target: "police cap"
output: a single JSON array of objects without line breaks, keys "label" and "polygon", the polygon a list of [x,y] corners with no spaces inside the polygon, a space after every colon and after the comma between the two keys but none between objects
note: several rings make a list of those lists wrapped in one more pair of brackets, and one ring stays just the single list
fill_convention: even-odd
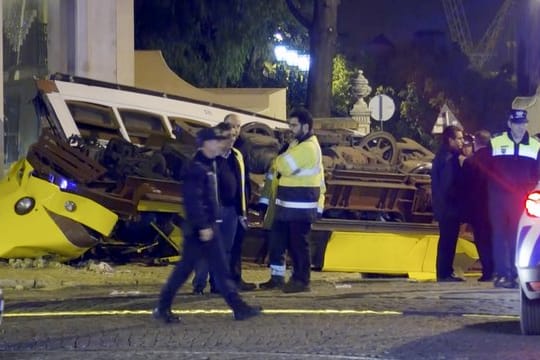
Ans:
[{"label": "police cap", "polygon": [[512,109],[510,113],[509,120],[510,121],[514,123],[526,123],[528,122],[527,115],[527,111],[525,110],[516,109]]},{"label": "police cap", "polygon": [[204,128],[198,131],[196,137],[197,143],[200,147],[205,141],[214,140],[222,140],[227,138],[219,131],[219,130],[214,127],[210,127],[208,128]]}]

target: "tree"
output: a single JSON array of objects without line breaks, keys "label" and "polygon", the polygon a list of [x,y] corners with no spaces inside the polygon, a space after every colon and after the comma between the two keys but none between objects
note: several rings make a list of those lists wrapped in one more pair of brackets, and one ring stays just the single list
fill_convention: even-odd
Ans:
[{"label": "tree", "polygon": [[269,59],[273,56],[271,47],[273,35],[281,27],[289,27],[298,26],[283,1],[211,0],[165,0],[155,1],[135,0],[135,49],[161,49],[168,64],[179,75],[194,85],[201,87],[214,87],[239,86],[242,80],[250,81],[255,83],[260,80],[252,74],[262,74],[265,66],[264,60]]},{"label": "tree", "polygon": [[[367,66],[360,65],[373,86],[389,87],[395,90],[394,98],[400,110],[399,114],[385,124],[385,129],[398,136],[408,136],[428,146],[429,135],[442,105],[447,104],[463,125],[466,131],[472,133],[480,129],[495,131],[504,130],[508,111],[511,106],[512,99],[516,96],[516,88],[512,81],[512,66],[504,66],[496,75],[481,73],[471,68],[467,58],[458,46],[449,42],[445,34],[435,31],[417,32],[411,43],[391,48],[394,55],[382,63],[376,54],[367,54],[364,62]],[[384,72],[376,67],[381,63],[385,65]]]},{"label": "tree", "polygon": [[332,91],[331,111],[333,116],[349,116],[349,113],[358,97],[353,86],[353,80],[357,73],[357,71],[350,66],[343,55],[337,54],[333,59],[332,82],[332,86],[331,93]]},{"label": "tree", "polygon": [[[349,112],[352,108],[358,97],[353,86],[353,81],[357,73],[346,60],[343,55],[339,54],[335,56],[333,63],[331,98],[331,114],[334,116],[348,116]],[[289,66],[285,63],[269,64],[266,83],[275,87],[287,87],[287,107],[290,109],[301,106],[305,107],[306,96],[307,92],[307,78],[305,72],[293,66]]]},{"label": "tree", "polygon": [[314,117],[321,117],[330,116],[331,108],[332,66],[337,47],[337,14],[340,0],[313,0],[305,1],[285,0],[291,12],[298,21],[308,29],[310,48],[310,69],[308,77],[308,85],[306,105]]}]

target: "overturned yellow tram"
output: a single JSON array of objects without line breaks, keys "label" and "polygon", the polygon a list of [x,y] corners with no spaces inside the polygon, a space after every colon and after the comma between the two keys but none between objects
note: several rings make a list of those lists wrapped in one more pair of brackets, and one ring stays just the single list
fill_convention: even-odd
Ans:
[{"label": "overturned yellow tram", "polygon": [[[181,185],[179,169],[195,150],[194,136],[200,128],[217,124],[229,113],[235,112],[242,121],[254,187],[254,201],[267,164],[279,149],[287,127],[283,121],[227,107],[160,93],[59,74],[36,81],[37,96],[34,100],[37,115],[45,126],[39,140],[31,146],[26,157],[13,165],[0,184],[0,225],[4,231],[0,241],[0,258],[52,257],[64,261],[85,257],[103,258],[116,262],[139,260],[154,262],[178,257],[181,237],[178,225],[181,220]],[[353,129],[329,127],[321,120],[315,129],[323,150],[328,192],[323,219],[313,225],[312,248],[312,265],[324,271],[343,271],[405,275],[417,279],[434,279],[436,248],[438,237],[437,227],[432,223],[429,170],[433,153],[408,139],[395,140],[389,133],[375,133],[360,137]],[[257,213],[251,212],[245,251],[246,256],[253,257],[263,244],[264,236]],[[458,244],[456,265],[466,271],[477,259],[474,243],[462,237]]]}]

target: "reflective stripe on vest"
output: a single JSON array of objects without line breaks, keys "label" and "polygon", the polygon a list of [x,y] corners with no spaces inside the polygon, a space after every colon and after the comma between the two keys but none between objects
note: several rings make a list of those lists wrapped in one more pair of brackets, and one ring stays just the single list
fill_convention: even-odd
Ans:
[{"label": "reflective stripe on vest", "polygon": [[[276,219],[286,221],[290,220],[301,221],[315,221],[317,213],[324,204],[324,195],[322,195],[322,191],[324,184],[324,175],[322,163],[322,155],[320,147],[316,137],[313,136],[300,143],[294,141],[285,153],[276,158],[276,170],[281,173],[281,177],[279,178],[275,202],[276,208]],[[299,168],[298,164],[303,164]]]},{"label": "reflective stripe on vest", "polygon": [[238,164],[240,172],[241,192],[241,204],[242,216],[246,217],[247,215],[247,206],[246,191],[245,174],[245,170],[243,156],[241,152],[237,149],[233,147],[231,150],[234,153],[235,159]]},{"label": "reflective stripe on vest", "polygon": [[[292,173],[296,176],[310,176],[317,175],[321,170],[320,166],[318,164],[314,167],[309,169],[299,169],[293,157],[289,154],[285,155],[284,154],[284,158],[289,165],[290,169],[291,167]],[[317,164],[321,161],[317,160]],[[319,154],[318,153],[319,157],[321,156],[320,152]]]},{"label": "reflective stripe on vest", "polygon": [[284,207],[288,208],[301,209],[317,209],[318,207],[318,202],[302,202],[286,201],[278,199],[276,199],[275,204]]}]

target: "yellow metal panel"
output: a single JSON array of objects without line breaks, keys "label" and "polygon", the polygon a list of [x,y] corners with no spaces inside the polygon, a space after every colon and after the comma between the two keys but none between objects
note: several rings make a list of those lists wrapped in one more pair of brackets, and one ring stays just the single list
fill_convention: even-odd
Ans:
[{"label": "yellow metal panel", "polygon": [[[63,192],[55,185],[31,175],[33,169],[28,162],[20,161],[11,168],[8,176],[0,181],[0,193],[2,197],[0,204],[0,227],[2,231],[0,237],[0,257],[4,258],[25,257],[37,257],[47,255],[53,255],[61,259],[67,259],[77,257],[87,250],[73,245],[50,216],[47,210],[73,220],[99,232],[104,235],[110,234],[116,224],[117,218],[116,214],[89,199],[72,194]],[[35,206],[29,213],[22,215],[16,214],[14,210],[15,203],[24,196],[35,198]],[[75,211],[71,212],[67,211],[64,206],[66,201],[73,201],[77,207]]]},{"label": "yellow metal panel", "polygon": [[[48,210],[73,220],[91,228],[106,236],[110,235],[119,217],[113,212],[90,199],[70,193],[60,191],[55,185],[33,177],[31,187],[37,190],[35,196],[43,198],[42,206]],[[76,209],[72,212],[66,210],[65,205],[68,201],[74,202]],[[49,192],[51,196],[45,197],[46,192]]]},{"label": "yellow metal panel", "polygon": [[[435,268],[438,238],[438,234],[391,233],[367,232],[333,232],[328,242],[324,257],[323,271],[337,271],[392,274],[406,274],[411,278],[422,280],[436,279]],[[471,264],[479,258],[474,244],[464,239],[459,239],[456,253],[465,254]]]},{"label": "yellow metal panel", "polygon": [[164,212],[171,213],[182,213],[183,211],[182,207],[180,203],[170,203],[159,201],[140,200],[137,206],[137,210],[140,211]]}]

